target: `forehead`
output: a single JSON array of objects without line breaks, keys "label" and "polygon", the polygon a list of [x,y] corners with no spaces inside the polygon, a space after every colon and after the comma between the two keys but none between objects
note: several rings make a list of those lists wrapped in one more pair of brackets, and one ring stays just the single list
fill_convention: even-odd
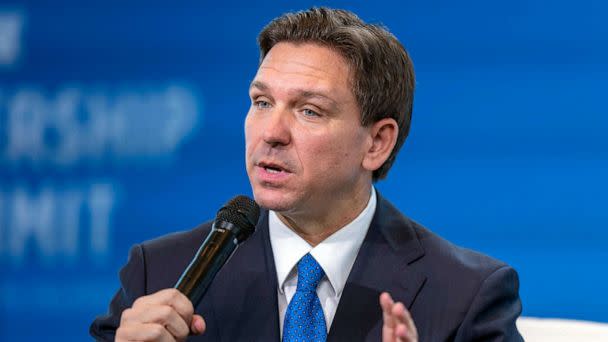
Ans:
[{"label": "forehead", "polygon": [[316,44],[308,43],[302,43],[298,44],[282,42],[275,45],[268,53],[260,65],[253,84],[261,82],[270,87],[276,86],[285,90],[295,87],[302,87],[341,93],[348,89],[350,93],[351,68],[345,59],[333,49]]}]

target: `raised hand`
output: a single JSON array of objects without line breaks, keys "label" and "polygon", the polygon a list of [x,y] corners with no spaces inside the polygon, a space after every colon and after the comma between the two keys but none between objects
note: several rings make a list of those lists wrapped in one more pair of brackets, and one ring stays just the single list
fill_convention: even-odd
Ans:
[{"label": "raised hand", "polygon": [[380,303],[383,313],[382,342],[418,342],[418,337],[417,330],[409,312],[401,302],[395,303],[389,293],[385,292],[380,295]]}]

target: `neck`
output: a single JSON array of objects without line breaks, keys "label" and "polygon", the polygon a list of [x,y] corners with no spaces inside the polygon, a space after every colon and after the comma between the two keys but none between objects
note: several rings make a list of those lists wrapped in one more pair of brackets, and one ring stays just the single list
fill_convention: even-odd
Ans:
[{"label": "neck", "polygon": [[325,205],[322,211],[313,213],[285,213],[277,212],[277,215],[281,221],[312,246],[314,247],[352,221],[363,211],[369,202],[371,191],[371,185],[347,198],[341,198],[337,200],[331,205]]}]

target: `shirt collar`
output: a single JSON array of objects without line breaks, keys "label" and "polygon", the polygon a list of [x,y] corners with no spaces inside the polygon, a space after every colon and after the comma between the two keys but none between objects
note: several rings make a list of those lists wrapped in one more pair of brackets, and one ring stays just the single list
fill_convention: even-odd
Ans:
[{"label": "shirt collar", "polygon": [[277,274],[279,289],[282,294],[285,281],[296,272],[296,264],[305,254],[310,253],[317,261],[323,269],[336,295],[340,296],[373,217],[376,207],[376,195],[373,186],[370,197],[367,205],[357,217],[313,248],[303,239],[282,222],[274,211],[269,211],[269,228],[270,238]]}]

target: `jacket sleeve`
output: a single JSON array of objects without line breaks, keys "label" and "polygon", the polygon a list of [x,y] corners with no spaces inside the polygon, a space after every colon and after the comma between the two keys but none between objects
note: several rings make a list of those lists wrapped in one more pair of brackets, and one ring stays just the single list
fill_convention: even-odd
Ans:
[{"label": "jacket sleeve", "polygon": [[99,341],[114,341],[116,331],[120,324],[121,315],[124,310],[131,307],[136,298],[145,295],[146,291],[146,278],[144,254],[141,245],[136,245],[131,248],[127,264],[120,270],[120,277],[121,287],[117,292],[110,303],[108,312],[104,315],[98,316],[91,325],[89,331],[92,337]]},{"label": "jacket sleeve", "polygon": [[524,341],[516,328],[516,320],[520,315],[522,307],[519,295],[519,283],[518,276],[515,270],[508,266],[503,266],[492,273],[483,281],[467,312],[463,321],[456,335],[455,341]]}]

